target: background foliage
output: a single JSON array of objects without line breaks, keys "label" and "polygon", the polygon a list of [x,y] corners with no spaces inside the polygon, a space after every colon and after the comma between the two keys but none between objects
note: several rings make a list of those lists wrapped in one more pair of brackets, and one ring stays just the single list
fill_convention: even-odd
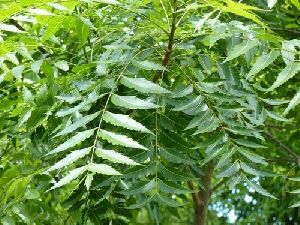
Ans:
[{"label": "background foliage", "polygon": [[89,0],[81,1],[22,0],[18,1],[0,1],[0,158],[0,216],[2,224],[202,224],[208,206],[207,224],[228,224],[233,218],[236,224],[293,224],[300,220],[299,171],[299,123],[300,117],[298,105],[300,101],[299,83],[300,23],[300,4],[298,0],[274,1],[215,1],[145,0],[141,1]]}]

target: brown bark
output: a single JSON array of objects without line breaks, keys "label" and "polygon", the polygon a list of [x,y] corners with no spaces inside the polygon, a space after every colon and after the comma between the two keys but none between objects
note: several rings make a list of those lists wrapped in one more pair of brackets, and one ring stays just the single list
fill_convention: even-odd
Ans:
[{"label": "brown bark", "polygon": [[[204,174],[201,178],[201,179],[203,183],[204,189],[203,189],[197,193],[193,193],[192,195],[194,203],[194,225],[206,225],[207,223],[208,206],[210,201],[211,191],[212,193],[211,184],[211,180],[213,175],[214,169],[214,165],[211,161],[207,166],[207,167]],[[193,190],[194,189],[193,185],[191,181],[188,182],[189,187]]]},{"label": "brown bark", "polygon": [[[172,20],[171,25],[170,32],[168,35],[169,39],[168,40],[168,44],[164,57],[162,61],[162,65],[164,66],[168,66],[171,58],[171,56],[173,52],[174,42],[175,38],[176,24],[176,12],[177,6],[176,8],[177,0],[174,0],[174,11],[172,14]],[[163,71],[158,71],[154,77],[153,80],[153,82],[155,82],[160,79],[161,79],[163,75]]]}]

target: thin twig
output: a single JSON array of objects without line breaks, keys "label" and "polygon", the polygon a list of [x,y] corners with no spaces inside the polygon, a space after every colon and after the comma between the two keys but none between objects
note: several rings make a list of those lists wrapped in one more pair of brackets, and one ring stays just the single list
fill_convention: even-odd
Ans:
[{"label": "thin twig", "polygon": [[265,132],[265,135],[269,137],[269,139],[273,140],[275,142],[283,149],[296,159],[297,164],[300,165],[300,156],[295,153],[292,149],[283,143],[274,136],[269,132]]}]

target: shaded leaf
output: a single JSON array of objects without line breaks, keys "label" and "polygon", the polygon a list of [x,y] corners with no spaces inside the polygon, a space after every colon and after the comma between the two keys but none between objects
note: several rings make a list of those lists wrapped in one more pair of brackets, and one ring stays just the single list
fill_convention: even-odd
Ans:
[{"label": "shaded leaf", "polygon": [[120,163],[130,165],[139,165],[141,164],[137,163],[128,157],[123,155],[122,154],[117,152],[113,150],[109,150],[99,149],[100,148],[96,149],[95,153],[97,156],[115,163]]}]

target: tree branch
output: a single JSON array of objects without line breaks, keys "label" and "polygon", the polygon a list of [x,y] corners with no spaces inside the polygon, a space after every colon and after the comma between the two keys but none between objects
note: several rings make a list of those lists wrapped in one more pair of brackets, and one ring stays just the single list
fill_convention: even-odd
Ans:
[{"label": "tree branch", "polygon": [[[170,61],[173,50],[174,42],[176,27],[176,20],[177,0],[174,0],[174,10],[172,13],[172,22],[170,32],[168,35],[169,37],[168,41],[168,45],[163,59],[162,61],[162,65],[164,66],[168,66]],[[161,79],[163,75],[163,71],[158,71],[154,77],[153,80],[153,82],[155,82],[160,79]]]}]

